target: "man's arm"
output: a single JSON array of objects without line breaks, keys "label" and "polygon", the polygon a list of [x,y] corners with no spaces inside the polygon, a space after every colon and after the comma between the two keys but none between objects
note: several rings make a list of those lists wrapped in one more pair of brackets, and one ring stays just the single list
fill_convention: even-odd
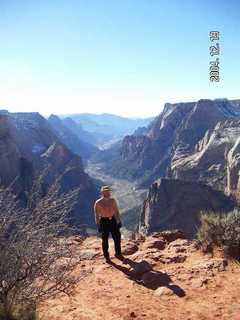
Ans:
[{"label": "man's arm", "polygon": [[98,211],[98,206],[97,202],[95,202],[94,207],[95,218],[95,222],[98,226],[100,223],[100,219]]},{"label": "man's arm", "polygon": [[117,202],[114,198],[113,201],[115,210],[114,215],[116,217],[117,223],[120,223],[121,221],[119,210]]}]

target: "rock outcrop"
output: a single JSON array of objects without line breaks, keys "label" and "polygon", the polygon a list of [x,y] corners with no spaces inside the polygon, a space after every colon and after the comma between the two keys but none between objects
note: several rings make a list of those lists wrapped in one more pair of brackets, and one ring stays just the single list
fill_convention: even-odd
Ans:
[{"label": "rock outcrop", "polygon": [[151,185],[147,198],[144,203],[140,219],[139,228],[139,232],[148,234],[166,229],[182,229],[187,235],[192,236],[196,233],[199,222],[199,213],[203,210],[224,211],[231,210],[234,204],[233,201],[221,192],[213,189],[209,186],[194,182],[185,181],[174,179],[169,179],[163,178]]}]

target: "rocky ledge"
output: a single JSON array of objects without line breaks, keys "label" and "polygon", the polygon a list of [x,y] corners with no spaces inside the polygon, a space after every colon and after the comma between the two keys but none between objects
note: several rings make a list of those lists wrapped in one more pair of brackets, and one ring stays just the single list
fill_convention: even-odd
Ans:
[{"label": "rocky ledge", "polygon": [[221,250],[215,251],[215,255],[203,254],[196,240],[187,240],[182,232],[177,230],[171,231],[157,232],[145,237],[140,237],[135,240],[122,240],[122,250],[125,257],[124,261],[117,260],[114,256],[114,248],[112,240],[110,240],[110,254],[112,261],[109,265],[103,259],[101,249],[101,239],[96,237],[89,237],[80,242],[77,236],[67,240],[77,256],[81,255],[81,262],[75,272],[77,274],[86,274],[78,284],[70,297],[62,294],[55,298],[47,301],[39,307],[40,319],[50,320],[94,319],[117,320],[144,319],[148,320],[171,319],[185,320],[206,319],[236,319],[240,314],[240,306],[239,301],[240,291],[239,266],[231,261],[227,261],[222,255]]}]

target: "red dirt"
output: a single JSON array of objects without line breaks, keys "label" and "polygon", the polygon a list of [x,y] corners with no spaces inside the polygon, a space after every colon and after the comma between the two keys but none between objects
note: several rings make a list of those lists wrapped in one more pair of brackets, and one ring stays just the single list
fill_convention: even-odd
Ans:
[{"label": "red dirt", "polygon": [[[91,272],[82,280],[78,284],[70,297],[63,294],[54,299],[44,302],[39,308],[39,319],[44,320],[113,320],[129,320],[133,319],[140,320],[209,320],[213,319],[234,320],[240,320],[240,266],[230,261],[225,268],[225,260],[205,255],[194,246],[194,242],[190,242],[180,239],[166,244],[166,248],[162,250],[152,247],[153,239],[146,240],[144,244],[138,243],[139,250],[131,255],[126,255],[126,260],[122,262],[114,257],[114,253],[112,240],[110,240],[110,252],[113,264],[107,264],[102,257],[101,246],[101,239],[94,237],[88,237],[81,246],[75,242],[76,254],[85,252],[89,253],[89,257],[80,264],[75,272],[80,273],[83,269]],[[147,275],[141,276],[144,271],[139,267],[142,259],[153,268]],[[123,240],[123,249],[131,247],[131,241]],[[156,295],[157,290],[163,292],[161,296]],[[152,245],[148,250],[147,240]]]}]

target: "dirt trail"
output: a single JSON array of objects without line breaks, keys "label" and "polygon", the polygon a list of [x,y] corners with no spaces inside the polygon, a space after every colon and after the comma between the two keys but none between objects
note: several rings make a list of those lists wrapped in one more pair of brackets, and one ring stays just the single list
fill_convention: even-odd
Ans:
[{"label": "dirt trail", "polygon": [[[79,283],[70,298],[63,294],[57,298],[45,302],[40,309],[40,320],[126,320],[211,320],[215,319],[226,320],[240,320],[240,289],[239,266],[229,263],[226,269],[217,271],[210,265],[223,260],[205,256],[197,250],[193,250],[192,245],[184,245],[183,241],[173,243],[164,250],[154,250],[155,258],[151,273],[154,281],[146,284],[139,283],[132,275],[131,266],[137,254],[148,257],[153,249],[141,250],[135,254],[128,255],[126,261],[122,262],[113,257],[113,244],[111,240],[110,252],[112,259],[111,265],[105,263],[101,254],[101,240],[90,236],[85,242],[82,249],[93,253],[93,257],[88,260],[83,261],[76,272],[81,272],[81,269],[88,269],[92,271]],[[181,256],[184,248],[187,259],[181,262],[161,263],[162,256]],[[167,292],[163,295],[155,295],[155,284]],[[170,280],[172,284],[172,291],[168,290]],[[178,294],[179,290],[185,294]],[[198,270],[193,274],[194,268]],[[158,254],[159,259],[155,259]]]}]

